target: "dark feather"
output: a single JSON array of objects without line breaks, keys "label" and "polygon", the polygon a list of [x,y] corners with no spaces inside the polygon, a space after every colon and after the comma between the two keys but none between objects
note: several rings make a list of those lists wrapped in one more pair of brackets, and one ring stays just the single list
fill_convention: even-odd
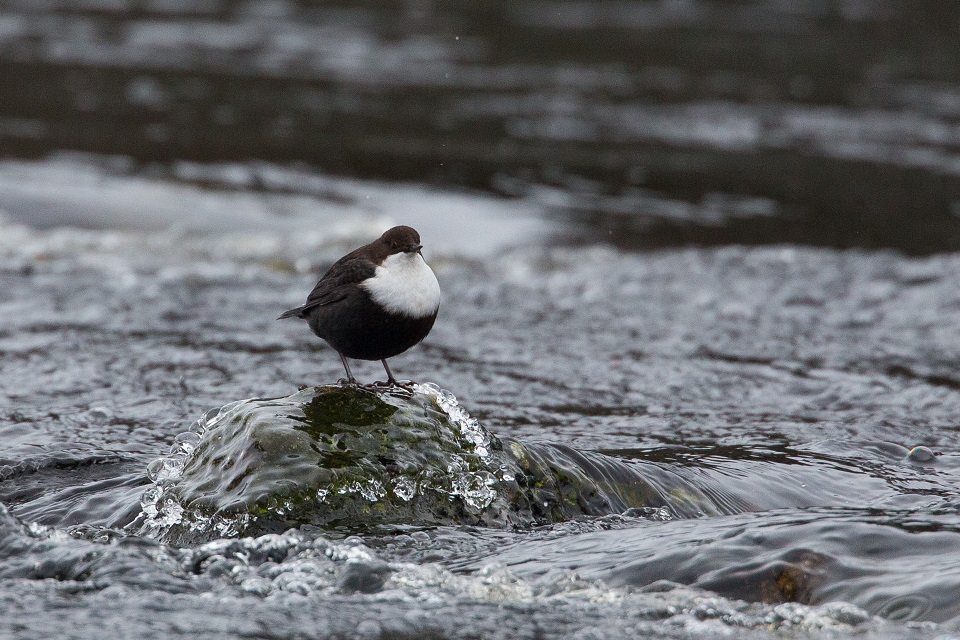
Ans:
[{"label": "dark feather", "polygon": [[297,307],[289,310],[280,315],[277,319],[284,319],[294,317],[299,318],[303,318],[303,307]]},{"label": "dark feather", "polygon": [[392,254],[402,251],[419,250],[420,237],[414,229],[404,226],[398,226],[389,230],[376,240],[347,254],[334,263],[310,293],[304,305],[284,312],[278,319],[296,317],[310,320],[311,311],[342,301],[359,292],[359,284],[375,274],[376,265]]},{"label": "dark feather", "polygon": [[356,256],[351,253],[336,262],[317,284],[308,296],[303,306],[285,313],[283,317],[307,317],[312,310],[341,301],[357,291],[360,283],[374,275],[376,267],[374,263],[365,258]]}]

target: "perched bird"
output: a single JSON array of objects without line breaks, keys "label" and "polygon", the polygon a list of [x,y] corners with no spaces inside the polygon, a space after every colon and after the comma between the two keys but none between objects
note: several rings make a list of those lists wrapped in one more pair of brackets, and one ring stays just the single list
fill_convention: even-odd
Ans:
[{"label": "perched bird", "polygon": [[337,261],[320,280],[309,295],[304,305],[284,312],[278,319],[295,317],[305,319],[314,333],[328,343],[340,356],[349,382],[356,383],[346,359],[381,360],[390,384],[398,385],[385,359],[398,355],[420,342],[431,330],[438,312],[440,300],[439,284],[433,272],[423,259],[419,233],[409,226],[396,226],[386,231],[380,238],[349,253]]}]

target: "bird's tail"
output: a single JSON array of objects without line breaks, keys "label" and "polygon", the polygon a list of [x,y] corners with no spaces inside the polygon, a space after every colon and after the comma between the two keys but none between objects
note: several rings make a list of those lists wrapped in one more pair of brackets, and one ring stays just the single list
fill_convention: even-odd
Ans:
[{"label": "bird's tail", "polygon": [[304,318],[303,311],[303,307],[299,307],[286,311],[276,319],[284,319],[293,317],[298,318]]}]

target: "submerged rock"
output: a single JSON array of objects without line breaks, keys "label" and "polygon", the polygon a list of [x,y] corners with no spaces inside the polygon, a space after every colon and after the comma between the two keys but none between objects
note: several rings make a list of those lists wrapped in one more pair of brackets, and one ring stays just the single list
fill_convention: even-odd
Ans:
[{"label": "submerged rock", "polygon": [[620,513],[632,508],[667,507],[678,516],[722,511],[706,494],[676,474],[651,464],[631,464],[612,458],[555,445],[530,445],[493,436],[459,407],[453,395],[432,385],[380,388],[335,385],[306,389],[285,398],[236,401],[199,422],[192,432],[179,436],[175,455],[151,463],[149,471],[155,485],[144,494],[139,530],[175,543],[197,543],[217,537],[264,534],[304,525],[358,529],[384,524],[431,525],[465,523],[493,526],[523,526],[565,520],[576,516]]}]

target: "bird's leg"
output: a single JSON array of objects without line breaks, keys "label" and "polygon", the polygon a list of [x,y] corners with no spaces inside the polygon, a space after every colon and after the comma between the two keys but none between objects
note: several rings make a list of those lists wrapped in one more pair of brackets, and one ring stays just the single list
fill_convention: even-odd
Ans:
[{"label": "bird's leg", "polygon": [[387,383],[388,385],[399,386],[399,384],[392,374],[388,366],[386,359],[382,359],[381,361],[384,367],[388,377]]},{"label": "bird's leg", "polygon": [[347,375],[347,379],[348,383],[352,384],[356,384],[356,380],[352,374],[346,357],[342,354],[338,352],[338,354],[345,369]]}]

